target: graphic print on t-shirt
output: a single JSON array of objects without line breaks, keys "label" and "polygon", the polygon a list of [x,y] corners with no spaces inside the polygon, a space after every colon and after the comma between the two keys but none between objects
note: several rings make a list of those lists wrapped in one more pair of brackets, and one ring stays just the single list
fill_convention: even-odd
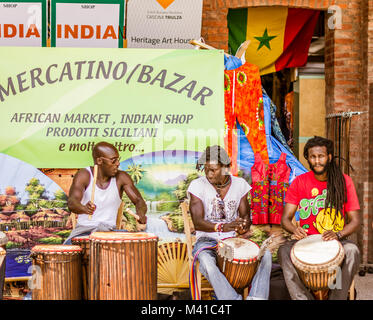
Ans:
[{"label": "graphic print on t-shirt", "polygon": [[304,198],[300,201],[299,206],[299,210],[300,223],[301,227],[309,231],[308,234],[313,234],[317,232],[322,234],[326,231],[332,230],[333,232],[337,232],[342,230],[344,226],[344,218],[341,212],[334,209],[330,210],[331,208],[325,209],[325,204],[327,192],[327,189],[324,189],[321,194],[317,195],[319,192],[317,188],[312,189],[312,196],[316,195],[316,197],[310,199]]},{"label": "graphic print on t-shirt", "polygon": [[236,215],[236,211],[237,204],[235,200],[225,200],[227,201],[222,200],[218,197],[215,197],[215,198],[211,200],[210,207],[212,210],[207,212],[206,216],[206,220],[216,223],[216,222],[225,221],[229,222],[235,219]]}]

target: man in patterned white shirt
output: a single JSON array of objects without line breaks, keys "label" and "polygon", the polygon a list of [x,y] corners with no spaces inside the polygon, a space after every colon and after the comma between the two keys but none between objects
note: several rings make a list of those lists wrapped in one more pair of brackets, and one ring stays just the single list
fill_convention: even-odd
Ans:
[{"label": "man in patterned white shirt", "polygon": [[[197,170],[204,170],[205,175],[192,181],[187,191],[187,195],[190,200],[190,211],[195,228],[197,241],[193,249],[193,255],[202,248],[215,246],[219,240],[231,237],[235,237],[237,233],[242,236],[248,236],[250,227],[250,208],[248,200],[248,193],[252,187],[242,178],[232,176],[229,172],[231,161],[225,150],[219,146],[212,146],[207,148],[198,161],[196,166]],[[216,250],[202,250],[197,256],[200,263],[200,270],[213,287],[218,300],[237,300],[242,298],[229,283],[216,264]],[[272,257],[270,251],[266,250],[252,283],[252,287],[248,299],[268,299],[269,291],[269,282],[272,263]]]}]

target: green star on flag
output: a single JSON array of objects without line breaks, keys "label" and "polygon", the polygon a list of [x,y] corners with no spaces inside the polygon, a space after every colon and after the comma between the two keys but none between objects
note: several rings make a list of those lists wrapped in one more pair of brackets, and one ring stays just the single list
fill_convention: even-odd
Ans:
[{"label": "green star on flag", "polygon": [[270,41],[277,37],[278,36],[269,36],[268,33],[267,28],[266,28],[262,37],[253,37],[260,42],[257,51],[258,51],[264,46],[271,50],[270,43]]}]

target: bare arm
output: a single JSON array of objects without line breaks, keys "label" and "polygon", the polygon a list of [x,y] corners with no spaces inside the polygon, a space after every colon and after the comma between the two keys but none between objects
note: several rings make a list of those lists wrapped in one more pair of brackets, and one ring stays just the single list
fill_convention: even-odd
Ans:
[{"label": "bare arm", "polygon": [[[195,226],[196,230],[207,232],[215,232],[214,228],[216,224],[204,219],[204,208],[202,200],[192,194],[191,194],[190,204],[189,206],[194,226]],[[229,223],[223,223],[223,232],[227,232],[234,231],[238,230],[240,222],[236,220]]]},{"label": "bare arm", "polygon": [[281,225],[284,229],[290,233],[292,233],[297,240],[307,237],[307,232],[303,228],[295,226],[292,222],[293,219],[295,215],[297,209],[297,205],[286,203],[284,209],[281,221]]},{"label": "bare arm", "polygon": [[[246,193],[241,199],[238,210],[239,212],[239,216],[242,220],[242,223],[238,231],[239,234],[242,235],[248,233],[250,228],[251,223],[250,216],[250,206],[248,200],[248,193]],[[249,234],[246,235],[249,236]]]},{"label": "bare arm", "polygon": [[340,233],[342,237],[345,237],[350,235],[358,231],[360,227],[360,216],[358,211],[357,210],[355,211],[350,211],[346,212],[347,216],[348,216],[349,222]]},{"label": "bare arm", "polygon": [[240,218],[248,220],[251,225],[250,218],[250,206],[248,200],[248,193],[247,193],[241,198],[240,202],[239,207],[238,209]]},{"label": "bare arm", "polygon": [[[349,223],[345,225],[343,229],[339,232],[342,239],[352,234],[358,230],[360,226],[360,219],[359,212],[357,211],[348,211],[347,213],[346,211],[347,218],[348,216]],[[338,239],[337,235],[335,232],[331,231],[327,231],[323,233],[323,239],[325,240],[329,240]]]},{"label": "bare arm", "polygon": [[134,184],[130,176],[125,172],[121,172],[120,177],[121,184],[122,188],[122,192],[124,191],[135,206],[136,210],[136,214],[140,217],[139,221],[140,223],[145,224],[147,221],[146,212],[147,214],[147,206],[143,198],[138,190]]},{"label": "bare arm", "polygon": [[86,205],[82,205],[81,202],[85,191],[90,181],[90,176],[89,172],[85,169],[80,169],[74,177],[72,184],[69,191],[68,203],[68,207],[70,211],[76,214],[93,214],[96,208],[94,204],[89,201]]}]

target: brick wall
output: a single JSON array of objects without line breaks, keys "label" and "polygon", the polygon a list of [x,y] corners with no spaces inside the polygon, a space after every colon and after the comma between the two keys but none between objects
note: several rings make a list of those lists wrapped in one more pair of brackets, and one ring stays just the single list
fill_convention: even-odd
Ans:
[{"label": "brick wall", "polygon": [[373,146],[373,1],[367,0],[362,7],[363,25],[364,56],[363,64],[364,68],[363,72],[365,76],[364,80],[365,88],[363,100],[367,103],[368,114],[366,115],[368,124],[368,133],[366,137],[369,146],[366,151],[368,154],[368,160],[366,165],[368,172],[368,177],[369,185],[365,201],[366,213],[368,215],[368,219],[367,223],[368,227],[367,235],[368,239],[364,239],[368,245],[368,262],[372,263],[373,259],[373,180],[373,148],[370,146]]},{"label": "brick wall", "polygon": [[361,8],[362,22],[362,49],[363,59],[362,57],[363,66],[362,71],[363,75],[362,88],[363,86],[362,97],[362,104],[368,113],[364,117],[366,124],[363,134],[366,140],[366,144],[362,147],[367,147],[362,155],[365,160],[363,165],[366,167],[366,173],[363,204],[363,228],[362,237],[364,252],[363,261],[373,263],[373,230],[372,226],[373,198],[373,150],[370,149],[373,144],[373,77],[371,73],[373,70],[373,27],[372,23],[373,17],[373,2],[367,0],[362,2]]},{"label": "brick wall", "polygon": [[228,51],[228,39],[227,16],[229,8],[235,8],[259,6],[284,6],[326,10],[332,5],[338,5],[342,10],[342,28],[333,30],[327,27],[331,15],[326,15],[325,79],[326,83],[326,114],[345,111],[365,111],[362,115],[353,117],[351,128],[351,152],[350,156],[351,164],[355,170],[350,174],[355,183],[361,206],[362,227],[358,235],[357,240],[362,252],[363,263],[373,263],[373,237],[372,230],[373,194],[373,103],[369,101],[373,100],[373,76],[373,0],[255,0],[204,0],[202,22],[202,35],[208,45]]}]

